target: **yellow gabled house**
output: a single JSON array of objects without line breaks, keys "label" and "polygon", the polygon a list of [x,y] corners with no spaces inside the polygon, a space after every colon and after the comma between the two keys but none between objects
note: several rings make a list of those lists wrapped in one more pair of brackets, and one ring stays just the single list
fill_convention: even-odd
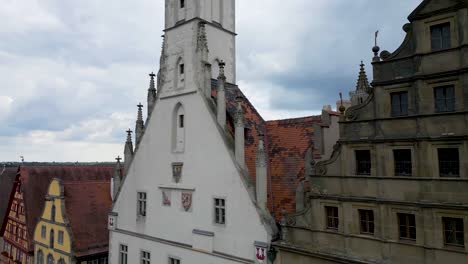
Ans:
[{"label": "yellow gabled house", "polygon": [[49,184],[45,199],[44,208],[34,230],[34,264],[107,264],[108,248],[108,241],[107,218],[111,205],[110,181],[112,174],[112,168],[90,168],[73,172],[69,170],[70,177],[53,178]]}]

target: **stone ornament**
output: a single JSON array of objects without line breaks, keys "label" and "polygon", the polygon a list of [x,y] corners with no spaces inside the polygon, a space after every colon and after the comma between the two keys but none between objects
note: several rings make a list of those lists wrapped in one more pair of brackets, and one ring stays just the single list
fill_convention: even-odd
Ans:
[{"label": "stone ornament", "polygon": [[171,192],[168,190],[163,190],[162,193],[162,202],[164,206],[171,206]]},{"label": "stone ornament", "polygon": [[182,206],[185,211],[189,211],[191,209],[192,203],[192,193],[190,192],[182,192],[181,200],[182,202]]},{"label": "stone ornament", "polygon": [[173,163],[172,166],[173,178],[176,183],[179,183],[181,178],[182,174],[183,163]]}]

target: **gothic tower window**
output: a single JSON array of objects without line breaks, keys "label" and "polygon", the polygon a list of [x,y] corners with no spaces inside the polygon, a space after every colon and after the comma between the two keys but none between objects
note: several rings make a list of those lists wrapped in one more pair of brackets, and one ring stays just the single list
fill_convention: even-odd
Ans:
[{"label": "gothic tower window", "polygon": [[49,254],[47,258],[47,264],[54,264],[55,261],[53,256],[50,254]]},{"label": "gothic tower window", "polygon": [[180,58],[177,60],[176,69],[176,74],[175,79],[176,85],[176,89],[180,89],[184,88],[185,76],[186,71],[185,66],[185,65],[182,58]]},{"label": "gothic tower window", "polygon": [[54,248],[54,230],[51,230],[50,233],[50,239],[49,237],[50,247],[53,248]]},{"label": "gothic tower window", "polygon": [[180,8],[185,8],[185,0],[180,0]]},{"label": "gothic tower window", "polygon": [[36,263],[39,264],[43,264],[44,262],[44,258],[42,250],[40,250],[37,252],[37,256]]},{"label": "gothic tower window", "polygon": [[182,152],[184,151],[185,143],[185,129],[186,123],[185,112],[183,107],[182,104],[178,103],[175,108],[174,110],[173,119],[173,150],[177,152]]}]

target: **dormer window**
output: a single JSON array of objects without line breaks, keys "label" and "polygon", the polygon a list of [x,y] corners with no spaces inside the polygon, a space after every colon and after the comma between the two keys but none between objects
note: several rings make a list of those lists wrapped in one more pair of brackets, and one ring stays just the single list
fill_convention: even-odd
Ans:
[{"label": "dormer window", "polygon": [[431,46],[433,51],[445,49],[447,49],[451,47],[451,32],[450,23],[445,23],[436,25],[430,27],[431,35]]},{"label": "dormer window", "polygon": [[185,0],[180,0],[180,8],[184,8],[185,6]]}]

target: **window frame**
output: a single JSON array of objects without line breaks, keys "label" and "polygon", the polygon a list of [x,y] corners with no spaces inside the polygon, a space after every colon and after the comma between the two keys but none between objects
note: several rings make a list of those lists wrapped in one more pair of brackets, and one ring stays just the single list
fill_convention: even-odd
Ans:
[{"label": "window frame", "polygon": [[[213,218],[214,224],[218,225],[225,226],[227,221],[226,222],[227,203],[227,199],[224,197],[214,197],[213,200]],[[219,201],[223,201],[223,203],[222,205],[218,205],[217,203],[218,199]]]},{"label": "window frame", "polygon": [[[461,177],[460,173],[461,169],[460,155],[460,151],[459,147],[438,147],[436,152],[438,165],[438,169],[439,177],[444,178],[459,178]],[[441,151],[446,151],[449,150],[456,150],[457,157],[458,159],[457,161],[445,160],[441,160]],[[442,166],[443,163],[448,163],[446,162],[455,163],[458,165],[456,171],[457,169],[457,174],[447,174],[442,172],[442,170],[445,170],[445,166]]]},{"label": "window frame", "polygon": [[[444,21],[442,22],[433,24],[429,26],[430,39],[430,43],[431,51],[438,51],[442,50],[449,49],[452,47],[452,25],[451,21]],[[439,35],[438,37],[439,43],[437,44],[441,46],[436,47],[434,45],[435,37],[434,33],[440,34]],[[448,38],[445,38],[444,33],[444,29],[446,30],[448,27],[448,31],[446,31],[448,34]],[[437,32],[435,32],[435,30],[440,30]]]},{"label": "window frame", "polygon": [[[463,248],[465,247],[465,243],[464,241],[465,237],[464,232],[464,219],[461,217],[447,217],[443,216],[442,219],[442,229],[444,242],[444,246],[447,247],[452,247]],[[449,231],[454,231],[455,239],[454,237],[455,241],[459,240],[456,238],[458,238],[457,234],[461,234],[461,238],[460,241],[462,241],[462,244],[448,242],[447,239],[447,232],[451,232]],[[457,229],[458,223],[455,224],[455,230],[448,230],[446,227],[446,221],[451,221],[461,221],[461,231]]]},{"label": "window frame", "polygon": [[140,192],[137,192],[137,215],[142,217],[146,217],[147,213],[147,192],[142,191],[138,191]]},{"label": "window frame", "polygon": [[41,238],[45,239],[47,234],[45,233],[47,233],[47,229],[45,225],[41,225]]},{"label": "window frame", "polygon": [[[392,150],[394,164],[393,165],[394,171],[394,175],[397,176],[405,177],[409,177],[413,176],[413,166],[412,162],[413,158],[412,156],[414,151],[410,148],[396,148]],[[397,155],[398,152],[402,152],[404,151],[408,151],[409,153],[409,161],[407,160],[400,160],[396,158],[404,155]],[[409,163],[409,173],[405,173],[399,170],[398,168],[404,167],[402,170],[407,169],[408,165]],[[398,163],[404,163],[402,164],[398,165],[400,164]]]},{"label": "window frame", "polygon": [[[436,86],[433,88],[434,106],[434,112],[437,113],[446,113],[455,112],[456,110],[456,97],[455,93],[456,93],[455,85],[451,84],[446,84],[448,85]],[[443,96],[443,98],[438,98],[438,90],[442,90]],[[452,97],[450,99],[447,94],[450,89],[452,93]],[[442,100],[443,102],[443,107],[441,104]]]},{"label": "window frame", "polygon": [[128,246],[124,244],[119,244],[119,261],[118,259],[119,264],[128,264]]},{"label": "window frame", "polygon": [[[395,117],[408,116],[409,102],[409,95],[408,91],[400,91],[398,92],[394,92],[390,93],[391,117]],[[403,103],[402,96],[402,95],[406,95],[406,102]],[[398,111],[394,111],[394,106],[395,106],[398,105],[399,107]],[[398,104],[397,104],[395,96],[398,100]]]},{"label": "window frame", "polygon": [[58,232],[58,236],[57,243],[61,245],[63,245],[64,241],[64,231],[60,230]]},{"label": "window frame", "polygon": [[[398,229],[399,240],[403,240],[412,241],[416,241],[417,237],[416,216],[415,214],[405,213],[397,213]],[[406,236],[403,235],[401,231],[402,229],[400,228],[404,227],[405,228]],[[411,229],[414,229],[414,237],[412,236]],[[411,225],[411,217],[414,222],[414,226]],[[404,220],[403,224],[402,220]]]},{"label": "window frame", "polygon": [[185,0],[180,0],[179,2],[179,6],[181,9],[185,8],[185,3],[186,5]]},{"label": "window frame", "polygon": [[181,259],[177,257],[169,256],[168,259],[168,264],[179,264],[181,263]]},{"label": "window frame", "polygon": [[326,220],[325,226],[327,230],[339,231],[339,209],[337,206],[333,206],[327,205],[324,207],[325,211],[325,222]]},{"label": "window frame", "polygon": [[[356,149],[355,151],[354,149],[355,161],[355,171],[356,175],[367,176],[373,175],[372,174],[372,153],[370,149]],[[362,172],[362,167],[366,164],[361,164],[364,163],[365,163],[365,161],[361,161],[357,158],[359,157],[358,153],[365,153],[363,152],[367,152],[369,153],[368,168],[368,173],[363,171]]]},{"label": "window frame", "polygon": [[140,250],[140,264],[151,264],[151,252],[149,251],[144,250]]},{"label": "window frame", "polygon": [[[374,210],[370,209],[358,209],[359,217],[359,226],[360,234],[366,235],[370,235],[374,236],[375,234],[375,219]],[[365,224],[365,229],[363,229],[363,221]],[[362,217],[365,216],[365,218]]]}]

